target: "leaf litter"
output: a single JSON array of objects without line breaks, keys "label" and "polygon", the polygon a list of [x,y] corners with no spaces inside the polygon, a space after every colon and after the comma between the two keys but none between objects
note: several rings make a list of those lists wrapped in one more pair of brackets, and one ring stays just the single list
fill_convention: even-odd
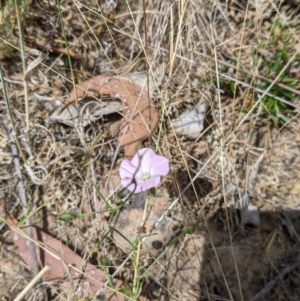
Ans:
[{"label": "leaf litter", "polygon": [[[126,158],[132,158],[138,150],[138,148],[142,141],[148,139],[156,128],[158,120],[158,113],[154,103],[145,89],[138,84],[122,77],[117,76],[111,77],[103,75],[98,75],[83,82],[77,86],[71,93],[62,112],[66,111],[69,105],[73,104],[80,100],[93,97],[96,98],[104,94],[107,94],[120,99],[122,102],[123,121],[118,136],[118,142],[121,147],[124,147],[124,154]],[[106,107],[110,108],[109,103]]]},{"label": "leaf litter", "polygon": [[60,108],[56,109],[49,117],[49,121],[59,122],[67,125],[72,127],[76,127],[80,125],[80,124],[84,127],[98,120],[104,116],[117,112],[121,111],[122,105],[120,101],[109,100],[109,102],[105,100],[99,101],[90,100],[79,107],[75,104],[71,104],[66,107],[62,112]]}]

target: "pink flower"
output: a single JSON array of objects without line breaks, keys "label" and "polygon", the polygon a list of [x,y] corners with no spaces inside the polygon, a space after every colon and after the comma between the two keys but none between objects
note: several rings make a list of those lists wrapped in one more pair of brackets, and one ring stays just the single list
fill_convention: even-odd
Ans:
[{"label": "pink flower", "polygon": [[147,148],[143,148],[138,151],[131,161],[126,159],[121,163],[120,169],[120,173],[121,181],[122,185],[132,192],[137,193],[144,191],[157,186],[161,180],[161,176],[167,175],[169,171],[168,159],[163,156],[156,155],[152,149]]}]

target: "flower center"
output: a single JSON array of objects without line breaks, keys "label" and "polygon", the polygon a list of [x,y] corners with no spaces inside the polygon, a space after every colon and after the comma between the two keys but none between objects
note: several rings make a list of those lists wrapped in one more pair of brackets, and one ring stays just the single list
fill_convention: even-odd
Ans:
[{"label": "flower center", "polygon": [[151,174],[148,172],[144,172],[141,177],[142,180],[145,181],[149,180],[151,178]]}]

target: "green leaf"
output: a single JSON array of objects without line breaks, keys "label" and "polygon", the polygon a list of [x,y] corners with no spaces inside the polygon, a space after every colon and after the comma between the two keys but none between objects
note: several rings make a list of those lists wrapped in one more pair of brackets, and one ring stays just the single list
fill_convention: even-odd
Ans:
[{"label": "green leaf", "polygon": [[281,93],[286,97],[290,99],[294,99],[295,97],[295,96],[292,92],[284,91]]},{"label": "green leaf", "polygon": [[155,188],[151,188],[150,190],[150,194],[155,198],[156,198],[156,189]]},{"label": "green leaf", "polygon": [[62,213],[62,214],[58,216],[58,219],[65,222],[69,222],[80,217],[82,215],[80,214],[79,214],[71,212],[65,212],[67,213]]},{"label": "green leaf", "polygon": [[282,68],[281,64],[282,58],[281,52],[276,58],[275,62],[273,66],[272,71],[276,73],[276,74],[280,74],[278,73],[280,72]]},{"label": "green leaf", "polygon": [[289,56],[284,50],[282,53],[282,60],[285,62],[283,63],[287,63],[289,60]]},{"label": "green leaf", "polygon": [[280,107],[277,102],[276,100],[274,107],[276,114],[277,116],[278,114],[279,112],[280,114]]},{"label": "green leaf", "polygon": [[234,94],[235,94],[236,88],[235,82],[234,81],[230,81],[229,85],[230,87],[231,92]]},{"label": "green leaf", "polygon": [[297,84],[297,80],[294,79],[296,78],[294,78],[285,77],[281,79],[281,82],[284,83],[290,83],[294,85],[296,82]]},{"label": "green leaf", "polygon": [[278,115],[281,120],[283,121],[282,124],[288,123],[290,120],[290,119],[281,113],[278,114]]},{"label": "green leaf", "polygon": [[103,256],[103,257],[100,258],[98,262],[98,265],[102,268],[104,269],[105,268],[109,267],[111,263],[108,257]]}]

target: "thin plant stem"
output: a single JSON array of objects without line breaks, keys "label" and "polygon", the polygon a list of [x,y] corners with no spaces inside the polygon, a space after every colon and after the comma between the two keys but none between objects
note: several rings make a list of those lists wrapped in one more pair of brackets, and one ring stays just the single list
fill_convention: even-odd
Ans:
[{"label": "thin plant stem", "polygon": [[11,109],[10,104],[7,93],[6,87],[2,70],[1,65],[0,67],[0,79],[3,84],[3,94],[7,110],[7,114],[10,121],[13,133],[18,150],[22,159],[25,164],[26,162],[26,158],[22,150],[20,142],[17,136],[16,128],[15,125]]},{"label": "thin plant stem", "polygon": [[26,128],[27,133],[30,129],[30,121],[29,106],[28,91],[28,87],[26,79],[26,63],[25,52],[23,34],[21,21],[21,17],[19,5],[17,0],[15,0],[15,6],[17,18],[18,29],[19,33],[21,58],[22,62],[23,73],[23,77],[24,97],[25,104]]},{"label": "thin plant stem", "polygon": [[[214,44],[214,53],[216,68],[217,95],[220,112],[222,112],[221,98],[220,91],[220,79],[218,70],[219,70],[217,58],[217,45],[216,47],[214,36],[213,29],[211,28],[213,44]],[[234,300],[229,286],[226,278],[223,272],[223,270],[217,254],[214,245],[213,246],[214,250],[219,267],[222,273],[222,274],[228,294],[229,294],[230,300]],[[221,135],[220,140],[221,144],[220,155],[224,157],[224,148],[225,144],[224,143],[224,139],[223,135]],[[225,205],[225,210],[227,225],[229,228],[228,220],[228,216],[227,205],[225,196],[224,195]],[[221,165],[222,171],[222,180],[223,190],[224,188],[224,164]],[[220,114],[219,119],[220,128],[223,128],[223,123],[222,114]],[[239,281],[239,275],[237,271],[237,277]],[[240,283],[238,281],[239,285],[240,287]],[[207,229],[209,232],[208,228]]]},{"label": "thin plant stem", "polygon": [[[137,285],[139,274],[138,276],[139,272],[138,269],[139,265],[140,253],[142,240],[138,236],[139,241],[138,242],[135,260],[134,271],[134,276],[133,291],[136,297],[138,295],[138,291],[139,287],[137,287]],[[142,223],[142,227],[143,227],[146,221],[147,210],[148,206],[148,198],[146,198],[143,215]]]},{"label": "thin plant stem", "polygon": [[189,1],[183,0],[179,1],[178,2],[179,22],[178,25],[178,31],[174,48],[173,53],[170,53],[170,64],[169,77],[171,78],[173,74],[175,61],[178,50],[180,40],[182,37],[182,31],[183,17],[184,17],[188,2]]},{"label": "thin plant stem", "polygon": [[[66,37],[66,33],[62,16],[62,13],[60,5],[60,0],[56,0],[56,4],[59,14],[59,18],[61,26],[62,33],[64,40],[66,48],[68,59],[70,69],[72,84],[73,82],[73,88],[76,94],[76,88],[74,72],[73,70],[71,57],[68,45],[68,42]],[[76,105],[78,105],[77,94],[76,96]]]}]

